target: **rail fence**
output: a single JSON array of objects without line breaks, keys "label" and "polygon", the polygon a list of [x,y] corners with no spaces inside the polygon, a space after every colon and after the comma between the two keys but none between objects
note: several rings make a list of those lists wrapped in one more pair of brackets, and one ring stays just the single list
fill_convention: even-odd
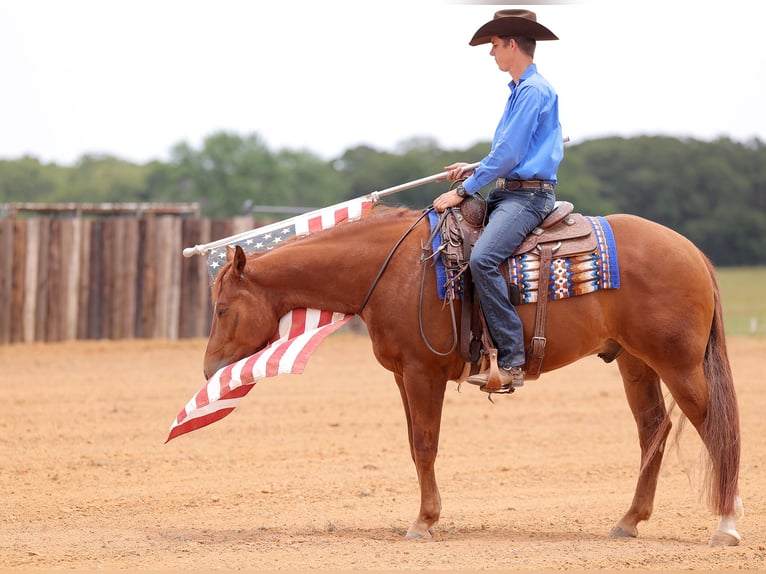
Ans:
[{"label": "rail fence", "polygon": [[201,218],[196,204],[101,204],[97,205],[63,204],[41,206],[36,204],[5,204],[0,207],[0,344],[32,342],[53,342],[78,339],[175,339],[208,336],[212,311],[205,256],[183,258],[183,247],[206,243],[254,228],[254,219],[250,215],[224,220]]}]

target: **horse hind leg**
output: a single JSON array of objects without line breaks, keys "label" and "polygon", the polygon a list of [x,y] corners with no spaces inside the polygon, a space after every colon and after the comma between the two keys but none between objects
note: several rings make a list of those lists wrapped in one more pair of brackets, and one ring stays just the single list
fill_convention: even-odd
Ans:
[{"label": "horse hind leg", "polygon": [[610,531],[610,537],[634,537],[638,535],[637,524],[651,516],[665,443],[671,426],[663,398],[658,374],[642,361],[624,350],[616,359],[622,377],[627,399],[637,425],[641,452],[641,466],[631,507]]},{"label": "horse hind leg", "polygon": [[739,416],[728,361],[720,362],[711,353],[709,345],[704,365],[693,369],[691,373],[673,374],[663,378],[674,399],[687,418],[694,426],[707,450],[707,464],[704,487],[707,491],[709,504],[719,517],[717,528],[709,542],[710,546],[734,546],[739,544],[741,538],[734,523],[745,514],[738,490],[738,482],[740,451]]},{"label": "horse hind leg", "polygon": [[667,334],[665,344],[673,349],[671,357],[668,353],[655,356],[658,362],[655,367],[677,404],[697,431],[707,451],[707,464],[704,485],[709,504],[719,517],[718,528],[708,543],[712,546],[737,545],[741,538],[735,527],[736,520],[744,513],[738,488],[741,446],[738,404],[726,344],[720,293],[712,263],[702,255],[709,276],[711,292],[707,294],[704,280],[700,277],[697,285],[705,288],[696,297],[700,303],[712,294],[712,318],[704,307],[698,305],[696,315],[691,309],[678,329]]}]

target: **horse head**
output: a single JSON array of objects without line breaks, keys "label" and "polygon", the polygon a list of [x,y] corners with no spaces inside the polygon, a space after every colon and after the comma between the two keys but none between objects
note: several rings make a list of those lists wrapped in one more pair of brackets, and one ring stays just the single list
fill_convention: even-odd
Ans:
[{"label": "horse head", "polygon": [[227,263],[218,274],[212,288],[213,318],[204,360],[204,375],[208,379],[219,369],[231,363],[255,353],[266,346],[278,329],[279,318],[265,290],[258,286],[253,272],[247,268],[248,259],[241,246],[235,248],[227,247]]}]

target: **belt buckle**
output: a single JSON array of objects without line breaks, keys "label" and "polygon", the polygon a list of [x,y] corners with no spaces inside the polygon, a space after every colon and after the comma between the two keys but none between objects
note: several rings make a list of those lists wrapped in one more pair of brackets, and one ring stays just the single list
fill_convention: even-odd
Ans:
[{"label": "belt buckle", "polygon": [[506,188],[506,178],[501,177],[496,180],[496,182],[495,186],[496,190],[505,190]]}]

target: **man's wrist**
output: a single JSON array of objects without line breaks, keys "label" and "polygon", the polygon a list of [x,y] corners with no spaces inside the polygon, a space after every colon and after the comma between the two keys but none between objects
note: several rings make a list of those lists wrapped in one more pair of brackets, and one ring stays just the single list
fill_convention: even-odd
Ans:
[{"label": "man's wrist", "polygon": [[454,189],[459,198],[465,198],[468,194],[463,185],[461,181]]}]

